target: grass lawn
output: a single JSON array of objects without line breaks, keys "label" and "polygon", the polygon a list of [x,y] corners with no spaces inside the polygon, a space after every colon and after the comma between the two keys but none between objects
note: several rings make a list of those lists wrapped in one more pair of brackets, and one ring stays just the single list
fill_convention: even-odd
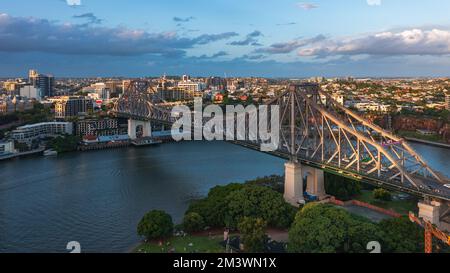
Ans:
[{"label": "grass lawn", "polygon": [[[157,242],[144,243],[137,247],[134,251],[134,253],[167,253],[174,248],[176,253],[224,253],[224,248],[219,244],[223,239],[223,235],[218,235],[214,236],[194,236],[178,237],[174,237],[165,241],[162,246],[159,246]],[[192,246],[188,245],[192,244]]]},{"label": "grass lawn", "polygon": [[[407,215],[410,211],[415,212],[417,211],[417,201],[415,198],[411,198],[404,200],[397,200],[387,201],[382,201],[374,199],[372,191],[368,191],[364,190],[361,194],[355,197],[354,199],[367,203],[386,209],[391,209],[401,214]],[[393,195],[396,195],[398,193],[392,192]]]},{"label": "grass lawn", "polygon": [[410,131],[398,131],[397,134],[398,135],[402,137],[407,137],[425,140],[428,141],[443,143],[442,137],[436,134],[432,135],[423,135],[416,132]]}]

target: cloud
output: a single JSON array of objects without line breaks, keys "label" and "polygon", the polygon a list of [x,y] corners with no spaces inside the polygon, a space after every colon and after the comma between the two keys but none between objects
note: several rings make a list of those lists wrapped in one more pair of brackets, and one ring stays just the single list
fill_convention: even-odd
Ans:
[{"label": "cloud", "polygon": [[67,5],[72,6],[81,6],[81,0],[66,0]]},{"label": "cloud", "polygon": [[186,18],[175,17],[174,16],[173,21],[181,23],[184,23],[189,22],[195,19],[196,18],[191,16]]},{"label": "cloud", "polygon": [[235,58],[235,60],[248,60],[252,61],[261,60],[265,58],[265,55],[261,54],[246,54],[238,58]]},{"label": "cloud", "polygon": [[296,4],[297,6],[298,7],[304,10],[310,10],[318,8],[318,5],[312,3],[302,2],[301,2]]},{"label": "cloud", "polygon": [[229,45],[238,46],[246,46],[250,45],[255,46],[261,46],[261,44],[259,43],[257,38],[263,36],[263,35],[260,31],[256,30],[255,31],[248,34],[244,40],[230,42]]},{"label": "cloud", "polygon": [[286,23],[282,23],[276,24],[278,26],[284,26],[295,25],[298,23],[294,22],[290,22]]},{"label": "cloud", "polygon": [[382,4],[381,0],[367,0],[367,4],[371,6],[380,6]]},{"label": "cloud", "polygon": [[415,29],[402,30],[382,32],[354,38],[336,39],[326,39],[312,45],[307,45],[300,49],[298,53],[301,56],[310,56],[323,57],[335,55],[383,55],[387,56],[400,55],[446,55],[450,54],[450,31],[439,29],[432,29],[428,30],[415,28]]},{"label": "cloud", "polygon": [[97,17],[92,13],[83,13],[85,14],[75,15],[74,14],[73,18],[80,19],[87,19],[89,22],[89,24],[101,24],[103,20]]},{"label": "cloud", "polygon": [[290,53],[299,48],[307,45],[316,43],[321,41],[326,40],[326,37],[322,35],[318,35],[318,36],[312,38],[306,39],[294,40],[289,42],[279,43],[272,44],[270,47],[257,49],[256,51],[257,53],[278,54],[285,54]]},{"label": "cloud", "polygon": [[[19,17],[13,17],[6,14],[0,14],[0,52],[41,52],[61,54],[123,56],[153,54],[157,54],[173,58],[183,56],[186,50],[199,45],[203,45],[237,36],[236,32],[230,32],[215,34],[204,34],[193,38],[179,37],[176,32],[151,33],[141,30],[118,27],[106,27],[79,25],[66,23],[62,24],[44,19]],[[86,13],[82,18],[91,18]]]},{"label": "cloud", "polygon": [[214,59],[230,55],[226,52],[224,51],[220,51],[216,53],[210,56],[209,56],[205,54],[198,57],[190,57],[193,59],[199,60],[203,60]]},{"label": "cloud", "polygon": [[205,34],[192,39],[191,40],[192,43],[195,44],[202,45],[217,41],[222,40],[228,39],[232,37],[238,36],[239,34],[235,32],[224,32],[226,33],[216,34]]}]

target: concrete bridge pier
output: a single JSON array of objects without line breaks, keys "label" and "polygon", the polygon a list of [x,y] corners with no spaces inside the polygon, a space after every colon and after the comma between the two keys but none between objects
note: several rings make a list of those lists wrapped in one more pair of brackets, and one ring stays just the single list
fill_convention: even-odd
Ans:
[{"label": "concrete bridge pier", "polygon": [[307,178],[307,187],[306,192],[311,195],[315,196],[319,199],[317,200],[322,200],[326,198],[325,186],[324,181],[324,174],[323,170],[318,169],[306,166],[303,166],[302,168],[304,176],[308,177]]},{"label": "concrete bridge pier", "polygon": [[289,162],[285,164],[285,184],[284,199],[292,205],[297,207],[301,204],[305,203],[303,192],[303,185],[302,164],[295,162]]},{"label": "concrete bridge pier", "polygon": [[324,181],[324,174],[323,170],[318,169],[300,164],[300,163],[290,161],[285,164],[285,188],[284,197],[287,202],[295,206],[298,206],[305,203],[304,192],[304,178],[306,178],[307,183],[307,187],[306,192],[310,195],[317,197],[318,200],[322,200],[326,198],[326,195]]},{"label": "concrete bridge pier", "polygon": [[131,140],[132,139],[133,140],[138,138],[137,136],[137,132],[140,126],[142,129],[143,133],[142,137],[151,137],[152,135],[152,129],[150,121],[144,121],[129,119],[128,122],[128,134]]},{"label": "concrete bridge pier", "polygon": [[439,226],[440,222],[440,216],[441,203],[436,201],[433,201],[429,202],[420,202],[418,203],[419,211],[419,217],[430,222],[435,225]]}]

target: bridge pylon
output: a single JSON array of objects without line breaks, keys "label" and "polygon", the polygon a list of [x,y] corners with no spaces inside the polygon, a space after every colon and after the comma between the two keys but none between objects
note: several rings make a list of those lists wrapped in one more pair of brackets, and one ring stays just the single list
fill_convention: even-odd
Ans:
[{"label": "bridge pylon", "polygon": [[294,161],[290,161],[285,164],[285,186],[284,197],[286,201],[292,205],[297,207],[301,204],[305,204],[303,185],[302,165],[299,163]]},{"label": "bridge pylon", "polygon": [[[131,140],[135,140],[140,137],[151,137],[152,135],[152,129],[151,122],[149,121],[145,121],[137,120],[130,118],[128,121],[128,135]],[[141,128],[142,132],[142,136],[138,136],[138,132],[137,134],[139,128]]]}]

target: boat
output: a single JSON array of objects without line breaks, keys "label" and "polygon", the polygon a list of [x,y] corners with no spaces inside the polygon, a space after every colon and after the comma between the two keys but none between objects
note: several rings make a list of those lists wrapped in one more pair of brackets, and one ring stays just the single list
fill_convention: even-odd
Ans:
[{"label": "boat", "polygon": [[58,155],[58,152],[54,150],[50,149],[49,150],[45,150],[44,152],[44,156],[54,156]]}]

